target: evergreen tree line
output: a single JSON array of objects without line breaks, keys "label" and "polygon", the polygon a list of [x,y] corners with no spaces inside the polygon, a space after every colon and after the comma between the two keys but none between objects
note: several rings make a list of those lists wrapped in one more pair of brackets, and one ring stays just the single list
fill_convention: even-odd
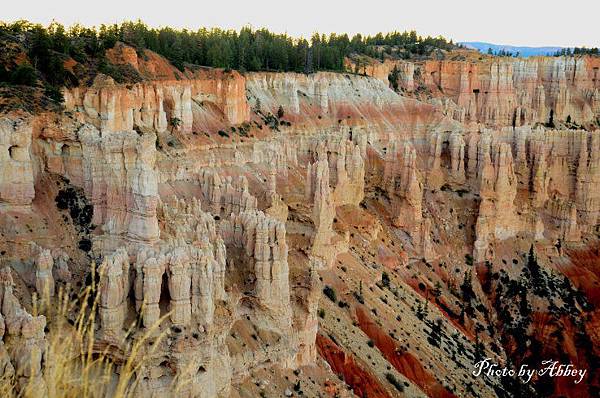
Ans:
[{"label": "evergreen tree line", "polygon": [[588,48],[584,47],[580,48],[576,47],[572,49],[570,48],[564,48],[554,53],[553,56],[561,56],[584,55],[591,55],[596,56],[600,55],[600,53],[599,48],[596,47],[592,48]]},{"label": "evergreen tree line", "polygon": [[508,50],[502,49],[495,51],[492,48],[488,48],[487,53],[488,55],[492,55],[502,57],[517,57],[521,56],[519,51],[513,53],[513,52]]},{"label": "evergreen tree line", "polygon": [[140,21],[89,28],[79,25],[67,28],[55,22],[46,27],[24,21],[19,21],[12,23],[0,23],[0,39],[11,38],[24,43],[33,67],[41,72],[50,84],[59,85],[68,84],[69,77],[61,67],[66,55],[85,65],[91,59],[97,59],[104,63],[104,52],[114,46],[118,40],[133,46],[138,50],[149,49],[165,57],[182,71],[186,63],[205,66],[235,69],[243,71],[285,71],[308,72],[325,70],[344,71],[344,58],[353,53],[377,56],[383,52],[376,46],[398,46],[407,48],[417,54],[425,54],[435,48],[451,49],[455,45],[442,37],[420,37],[415,31],[405,32],[379,33],[374,36],[355,35],[351,38],[346,34],[314,34],[309,41],[303,38],[297,39],[285,34],[273,33],[266,29],[243,28],[239,31],[216,28],[210,29],[202,28],[196,31],[184,29],[180,30],[167,27],[151,28]]}]

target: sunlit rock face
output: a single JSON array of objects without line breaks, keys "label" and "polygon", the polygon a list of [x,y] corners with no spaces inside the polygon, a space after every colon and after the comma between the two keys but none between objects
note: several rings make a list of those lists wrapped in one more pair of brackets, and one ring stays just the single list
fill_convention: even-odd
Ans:
[{"label": "sunlit rock face", "polygon": [[[496,127],[513,125],[518,126],[555,121],[574,121],[581,125],[595,122],[599,115],[600,84],[598,79],[600,60],[596,57],[534,57],[525,59],[517,58],[488,58],[477,60],[431,60],[420,62],[387,60],[383,63],[375,62],[364,67],[359,71],[388,83],[391,71],[396,67],[398,76],[397,85],[407,93],[414,93],[418,87],[427,91],[432,98],[429,102],[439,105],[447,115],[462,122],[477,122]],[[357,66],[349,62],[350,69]]]},{"label": "sunlit rock face", "polygon": [[[372,63],[361,76],[348,73],[242,73],[206,69],[178,71],[154,53],[144,59],[124,46],[108,54],[113,63],[132,65],[146,80],[123,86],[100,74],[91,86],[66,89],[63,113],[36,115],[12,114],[0,117],[0,245],[6,264],[0,273],[0,369],[44,388],[45,318],[31,315],[31,294],[57,296],[63,287],[90,282],[92,265],[98,271],[97,340],[121,350],[145,332],[169,334],[152,359],[136,369],[137,396],[174,396],[171,385],[182,377],[189,381],[181,391],[186,396],[259,395],[257,387],[281,397],[291,376],[310,392],[347,390],[334,373],[347,375],[346,383],[354,390],[396,397],[397,389],[386,372],[401,380],[410,396],[494,396],[496,385],[474,380],[468,392],[462,380],[469,376],[480,341],[489,355],[514,359],[514,340],[495,349],[478,325],[498,326],[480,310],[495,311],[486,281],[516,277],[531,244],[551,272],[562,272],[592,302],[597,302],[593,282],[598,280],[594,249],[600,220],[600,135],[598,131],[544,127],[552,113],[557,123],[570,118],[585,127],[599,115],[597,58],[546,58]],[[597,314],[588,312],[590,321],[576,327],[597,345],[597,335],[586,332],[597,324]],[[456,339],[470,355],[443,350],[449,338]],[[550,304],[540,301],[536,324],[545,324]],[[442,362],[455,375],[442,380],[438,368]],[[389,74],[397,70],[399,91],[390,88]],[[443,344],[430,336],[439,326]],[[373,360],[363,361],[363,348]],[[430,93],[426,103],[419,90]]]}]

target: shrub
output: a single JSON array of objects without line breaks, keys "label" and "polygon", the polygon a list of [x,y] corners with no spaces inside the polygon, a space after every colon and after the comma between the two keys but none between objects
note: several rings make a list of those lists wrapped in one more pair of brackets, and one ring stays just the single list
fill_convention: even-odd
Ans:
[{"label": "shrub", "polygon": [[363,297],[360,293],[354,292],[353,293],[354,298],[359,302],[359,303],[364,304],[364,301],[365,302]]},{"label": "shrub", "polygon": [[398,85],[399,71],[396,65],[394,67],[390,74],[388,75],[388,79],[394,91],[398,91]]},{"label": "shrub", "polygon": [[335,290],[331,287],[329,286],[325,286],[323,290],[323,292],[327,298],[328,297],[333,303],[337,302]]},{"label": "shrub", "polygon": [[46,85],[45,88],[44,94],[53,100],[58,103],[63,103],[64,101],[64,97],[61,89],[58,87],[51,85]]},{"label": "shrub", "polygon": [[381,281],[383,285],[384,286],[389,288],[390,284],[390,280],[389,275],[385,272],[382,273]]},{"label": "shrub", "polygon": [[386,373],[385,376],[387,381],[395,387],[399,392],[403,392],[404,391],[404,387],[399,380],[397,380],[395,376],[391,373]]},{"label": "shrub", "polygon": [[473,264],[474,259],[473,258],[470,254],[465,254],[465,263],[470,266],[474,265]]},{"label": "shrub", "polygon": [[36,71],[32,66],[27,63],[24,63],[19,65],[12,71],[11,76],[11,82],[14,84],[20,85],[35,86],[37,79],[37,75]]}]

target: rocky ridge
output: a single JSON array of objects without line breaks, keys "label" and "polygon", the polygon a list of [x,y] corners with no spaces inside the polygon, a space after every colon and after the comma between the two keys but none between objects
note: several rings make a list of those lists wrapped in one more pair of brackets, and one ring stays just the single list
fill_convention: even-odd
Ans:
[{"label": "rocky ridge", "polygon": [[[459,282],[444,267],[449,263],[472,276],[476,297],[491,309],[480,275],[470,268],[496,264],[512,248],[534,244],[544,260],[569,263],[563,251],[596,246],[600,217],[600,143],[598,131],[555,129],[530,124],[547,121],[550,108],[559,121],[569,116],[582,124],[591,123],[599,113],[593,59],[505,60],[473,65],[462,62],[428,61],[421,65],[402,64],[400,86],[408,93],[423,85],[432,95],[428,104],[396,93],[387,86],[385,73],[373,66],[370,77],[342,74],[249,73],[211,71],[189,78],[119,85],[100,75],[92,87],[65,90],[65,112],[33,116],[15,113],[0,119],[0,197],[3,262],[2,315],[7,333],[0,347],[0,368],[43,393],[44,316],[33,317],[24,309],[33,302],[26,288],[52,296],[59,287],[89,274],[94,266],[99,274],[98,340],[123,348],[130,339],[129,324],[148,332],[163,318],[157,332],[170,333],[153,358],[136,371],[138,395],[169,396],[172,384],[184,374],[189,381],[180,393],[190,396],[241,396],[257,387],[246,384],[267,368],[282,372],[318,367],[318,377],[334,394],[344,388],[331,372],[343,373],[337,358],[353,358],[344,382],[358,395],[365,390],[352,376],[375,373],[377,397],[400,394],[392,379],[401,381],[407,396],[498,396],[498,383],[478,379],[465,382],[478,349],[483,311],[465,321],[452,291]],[[464,352],[449,354],[446,345],[428,343],[416,323],[421,322],[436,336],[443,330],[462,345]],[[70,218],[62,217],[51,195],[59,186],[71,188]],[[512,360],[509,348],[494,351],[489,340],[481,336],[486,352],[503,361]],[[423,338],[402,336],[395,323],[405,309],[401,324]],[[360,339],[368,337],[370,362],[358,354]],[[432,301],[433,320],[421,317],[417,309]],[[472,264],[458,264],[450,251],[465,252]],[[80,217],[79,203],[93,207],[89,219]],[[25,226],[24,218],[45,228],[41,235]],[[439,366],[451,366],[453,377],[443,379]],[[382,268],[389,277],[383,286],[377,280]],[[310,381],[293,373],[309,392]],[[14,278],[24,287],[13,293]],[[599,376],[591,375],[588,384],[594,386]],[[592,326],[598,314],[587,312]],[[433,296],[434,281],[443,287]],[[387,308],[394,299],[399,309]]]}]

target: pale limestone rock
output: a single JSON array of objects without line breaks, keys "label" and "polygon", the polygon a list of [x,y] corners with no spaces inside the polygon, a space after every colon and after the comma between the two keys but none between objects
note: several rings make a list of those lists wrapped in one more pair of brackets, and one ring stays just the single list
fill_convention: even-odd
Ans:
[{"label": "pale limestone rock", "polygon": [[266,196],[267,202],[269,207],[265,211],[266,214],[274,218],[283,223],[287,221],[289,210],[287,204],[283,200],[281,196],[277,191],[277,168],[273,166],[269,167],[268,184],[266,192]]},{"label": "pale limestone rock", "polygon": [[437,132],[433,132],[430,136],[429,141],[429,159],[427,179],[427,185],[433,189],[438,189],[442,185],[443,177],[441,166],[441,157],[442,149],[443,137],[442,133]]},{"label": "pale limestone rock", "polygon": [[[414,64],[413,69],[419,71],[418,81],[434,98],[428,100],[440,107],[445,114],[463,123],[478,122],[493,126],[522,126],[548,122],[552,110],[555,120],[566,120],[568,116],[579,123],[585,123],[595,120],[599,111],[596,81],[598,62],[594,57],[539,57],[524,59],[507,59],[497,58],[482,62],[476,61],[429,60],[421,64]],[[365,68],[365,73],[379,78],[387,83],[387,76],[381,77],[380,68]]]},{"label": "pale limestone rock", "polygon": [[0,272],[0,314],[3,319],[2,326],[2,335],[4,335],[4,324],[10,338],[11,346],[8,350],[10,360],[10,364],[6,362],[6,358],[1,360],[3,344],[0,348],[0,360],[3,364],[4,370],[10,373],[14,371],[20,392],[27,397],[44,397],[47,392],[42,372],[42,364],[45,359],[47,348],[47,343],[44,332],[46,324],[46,319],[43,315],[34,317],[25,311],[13,293],[13,281],[10,268],[4,267]]},{"label": "pale limestone rock", "polygon": [[151,328],[160,320],[160,310],[159,305],[161,290],[163,271],[157,259],[155,258],[150,258],[145,261],[142,270],[142,275],[138,274],[136,277],[142,279],[142,317],[144,327]]},{"label": "pale limestone rock", "polygon": [[91,87],[80,87],[64,90],[65,106],[67,110],[81,112],[87,120],[103,132],[133,131],[134,129],[163,133],[172,127],[170,121],[176,117],[181,122],[178,130],[184,133],[191,133],[194,123],[202,114],[199,104],[205,101],[215,104],[226,116],[232,124],[241,124],[249,119],[249,109],[245,96],[245,77],[234,71],[228,74],[217,71],[208,71],[203,75],[191,80],[167,81],[148,81],[127,86],[115,84],[112,78],[99,74]]},{"label": "pale limestone rock", "polygon": [[479,173],[479,192],[481,199],[476,226],[476,240],[474,244],[474,252],[473,256],[476,262],[484,261],[490,256],[489,245],[496,239],[503,240],[514,236],[520,228],[517,220],[514,202],[516,195],[517,183],[512,164],[512,156],[510,146],[504,142],[494,146],[495,155],[492,163],[488,144],[489,140],[488,135],[483,135],[480,144],[480,149],[478,162],[481,166]]},{"label": "pale limestone rock", "polygon": [[329,164],[335,164],[336,175],[333,193],[333,201],[338,205],[350,204],[356,206],[360,203],[364,196],[364,184],[365,167],[363,158],[360,147],[345,140],[341,140],[333,151],[328,151],[336,160],[329,158]]},{"label": "pale limestone rock", "polygon": [[108,235],[120,237],[126,240],[138,242],[154,242],[160,237],[156,215],[156,206],[158,195],[157,176],[154,166],[156,151],[154,138],[149,135],[139,135],[134,132],[118,132],[101,135],[93,126],[85,125],[78,133],[81,141],[84,159],[84,190],[94,206],[93,223],[101,226]]},{"label": "pale limestone rock", "polygon": [[[159,305],[161,290],[168,289],[170,300],[168,306],[171,313],[170,319],[173,325],[188,326],[192,321],[206,328],[212,325],[215,301],[227,298],[224,289],[226,251],[224,242],[217,233],[214,218],[201,209],[200,202],[194,199],[188,202],[175,199],[170,203],[160,203],[158,211],[163,227],[163,235],[166,240],[157,251],[143,250],[137,253],[136,268],[136,279],[134,285],[137,307],[142,313],[145,327],[152,327],[160,318],[160,309]],[[163,275],[167,276],[167,286],[163,286]]]},{"label": "pale limestone rock", "polygon": [[420,236],[420,240],[419,244],[421,252],[426,261],[431,261],[437,258],[437,254],[432,243],[431,236],[431,232],[432,222],[431,218],[427,217],[428,218],[424,218],[421,224]]},{"label": "pale limestone rock", "polygon": [[122,248],[105,257],[100,266],[99,266],[100,280],[99,286],[100,296],[99,310],[102,333],[105,339],[113,338],[118,340],[122,337],[124,326],[124,321],[126,309],[126,302],[129,291],[129,260],[127,252]]},{"label": "pale limestone rock", "polygon": [[384,185],[389,195],[394,198],[394,215],[393,222],[395,226],[403,228],[409,233],[415,242],[419,242],[421,234],[422,208],[423,186],[418,176],[418,170],[416,164],[417,153],[414,147],[408,143],[404,144],[399,148],[397,142],[392,142],[386,157],[384,176]]},{"label": "pale limestone rock", "polygon": [[57,248],[52,250],[52,256],[54,260],[54,267],[57,277],[57,281],[67,282],[71,282],[72,276],[71,272],[68,265],[69,257],[67,253],[63,249]]},{"label": "pale limestone rock", "polygon": [[450,174],[458,180],[459,182],[464,181],[465,177],[464,161],[465,155],[465,143],[462,134],[457,132],[453,132],[450,136],[449,141],[449,148],[451,160],[450,170]]},{"label": "pale limestone rock", "polygon": [[328,266],[333,259],[331,256],[331,242],[334,234],[332,228],[335,211],[335,205],[333,201],[329,184],[329,163],[325,157],[315,163],[308,166],[307,171],[307,179],[306,194],[307,200],[313,204],[312,215],[315,230],[312,239],[312,246],[311,253],[314,257],[319,258],[324,261],[324,265]]},{"label": "pale limestone rock", "polygon": [[545,153],[545,148],[543,143],[540,143],[532,145],[531,152],[533,156],[533,166],[531,187],[532,191],[532,203],[535,208],[543,207],[548,198],[547,187],[548,180],[547,175],[547,167]]},{"label": "pale limestone rock", "polygon": [[600,139],[596,130],[589,138],[589,150],[588,147],[588,134],[582,135],[580,152],[578,161],[575,199],[580,216],[582,228],[591,232],[600,221],[600,191],[598,188],[600,185]]},{"label": "pale limestone rock", "polygon": [[11,362],[10,357],[4,342],[3,339],[5,332],[5,325],[4,318],[0,312],[0,377],[11,377],[15,374],[15,370]]},{"label": "pale limestone rock", "polygon": [[188,324],[191,319],[191,277],[189,267],[190,263],[190,259],[186,250],[182,247],[177,247],[173,252],[169,261],[168,272],[168,286],[171,300],[170,302],[171,320],[174,325],[179,325],[183,326]]},{"label": "pale limestone rock", "polygon": [[46,384],[42,372],[42,364],[45,359],[47,349],[47,345],[44,333],[44,329],[46,325],[46,321],[44,316],[33,317],[29,314],[25,314],[22,320],[20,342],[14,349],[12,353],[13,361],[15,365],[15,374],[17,377],[18,384],[24,395],[28,397],[44,397],[46,394]]},{"label": "pale limestone rock", "polygon": [[45,249],[38,246],[34,243],[32,246],[32,251],[35,256],[34,262],[35,272],[35,286],[39,297],[44,300],[53,297],[55,292],[55,282],[52,274],[54,262],[50,249]]},{"label": "pale limestone rock", "polygon": [[566,242],[575,241],[579,241],[581,238],[581,234],[577,222],[577,209],[575,203],[566,201],[555,195],[552,199],[548,201],[548,208],[550,215],[554,221],[558,236],[556,236]]},{"label": "pale limestone rock", "polygon": [[207,209],[214,214],[220,214],[227,215],[257,208],[257,200],[254,196],[250,194],[248,187],[248,180],[244,175],[237,178],[228,177],[224,178],[217,173],[208,171],[204,171],[198,178],[204,196],[204,200],[208,205]]},{"label": "pale limestone rock", "polygon": [[243,248],[248,261],[253,265],[255,286],[254,290],[260,304],[278,317],[278,322],[282,327],[289,328],[291,320],[289,289],[289,274],[287,258],[288,254],[285,225],[259,211],[254,210],[232,215],[230,219],[221,224],[221,232],[226,244],[234,247]]},{"label": "pale limestone rock", "polygon": [[33,173],[33,163],[31,157],[32,130],[31,121],[26,119],[11,119],[3,116],[0,121],[0,204],[5,203],[9,205],[22,206],[30,205],[35,195]]}]

